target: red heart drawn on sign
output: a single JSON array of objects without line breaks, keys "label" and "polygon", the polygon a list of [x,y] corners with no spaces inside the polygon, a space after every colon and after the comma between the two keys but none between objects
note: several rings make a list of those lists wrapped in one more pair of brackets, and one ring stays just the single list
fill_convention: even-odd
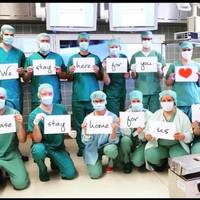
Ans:
[{"label": "red heart drawn on sign", "polygon": [[185,78],[188,78],[192,73],[192,69],[190,68],[184,68],[186,69],[182,68],[179,70],[179,75]]}]

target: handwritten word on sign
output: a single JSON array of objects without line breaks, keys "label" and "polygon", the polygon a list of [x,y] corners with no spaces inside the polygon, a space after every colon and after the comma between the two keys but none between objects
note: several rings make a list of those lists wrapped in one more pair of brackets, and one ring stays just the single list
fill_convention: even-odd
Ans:
[{"label": "handwritten word on sign", "polygon": [[95,64],[95,58],[73,58],[73,64],[75,67],[75,71],[73,72],[78,73],[92,73],[90,72],[94,73],[93,67]]},{"label": "handwritten word on sign", "polygon": [[196,66],[191,67],[189,66],[179,66],[175,67],[175,78],[176,80],[174,81],[179,82],[196,82],[198,80],[198,76],[197,74],[198,70]]},{"label": "handwritten word on sign", "polygon": [[51,75],[56,74],[56,72],[55,65],[56,67],[55,60],[53,59],[48,59],[46,60],[41,59],[37,60],[33,60],[33,73],[35,76],[44,75]]},{"label": "handwritten word on sign", "polygon": [[112,126],[111,128],[112,121],[113,121],[111,116],[93,116],[91,117],[86,120],[87,126],[87,130],[88,134],[111,134],[112,132]]},{"label": "handwritten word on sign", "polygon": [[155,72],[159,71],[157,69],[157,57],[136,57],[136,72],[140,73],[141,72]]},{"label": "handwritten word on sign", "polygon": [[18,79],[19,77],[19,75],[17,71],[18,67],[18,64],[16,63],[10,63],[8,64],[0,64],[0,80],[13,79]]},{"label": "handwritten word on sign", "polygon": [[143,129],[145,121],[144,112],[120,112],[120,128],[135,128],[142,127]]},{"label": "handwritten word on sign", "polygon": [[150,125],[149,127],[149,131],[152,135],[153,137],[158,138],[172,140],[174,140],[174,135],[176,132],[176,128],[174,123],[172,122],[165,122],[155,121],[151,121],[149,125]]},{"label": "handwritten word on sign", "polygon": [[49,115],[45,117],[44,122],[44,133],[47,134],[58,134],[69,133],[71,130],[71,115]]},{"label": "handwritten word on sign", "polygon": [[4,116],[0,116],[0,134],[12,133],[16,132],[16,124],[15,120],[14,115],[2,115]]},{"label": "handwritten word on sign", "polygon": [[127,58],[107,58],[106,61],[106,69],[107,73],[126,73],[127,71]]},{"label": "handwritten word on sign", "polygon": [[191,106],[192,114],[192,122],[196,121],[200,122],[200,104],[194,104]]}]

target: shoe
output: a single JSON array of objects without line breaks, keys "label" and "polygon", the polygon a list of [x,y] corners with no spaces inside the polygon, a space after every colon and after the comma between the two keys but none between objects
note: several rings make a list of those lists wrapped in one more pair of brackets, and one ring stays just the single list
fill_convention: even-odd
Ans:
[{"label": "shoe", "polygon": [[165,171],[168,167],[168,163],[166,163],[168,162],[164,163],[160,166],[158,166],[151,164],[156,172],[161,172]]},{"label": "shoe", "polygon": [[51,161],[51,162],[50,166],[52,170],[58,170],[59,169],[56,164]]},{"label": "shoe", "polygon": [[22,156],[24,155],[21,156],[23,161],[26,162],[29,160],[28,156]]},{"label": "shoe", "polygon": [[125,163],[123,168],[123,172],[126,173],[131,173],[133,168],[133,166],[131,162],[127,162],[129,163]]},{"label": "shoe", "polygon": [[78,153],[77,151],[77,156],[80,157],[84,156],[83,155],[83,150],[81,149],[79,149]]},{"label": "shoe", "polygon": [[3,174],[3,172],[4,171],[0,170],[0,185],[4,183],[5,182],[5,178]]},{"label": "shoe", "polygon": [[113,171],[113,167],[107,166],[106,165],[105,172],[106,173],[112,173]]},{"label": "shoe", "polygon": [[39,171],[39,177],[40,181],[45,182],[50,180],[48,172],[43,170],[44,171],[40,170]]}]

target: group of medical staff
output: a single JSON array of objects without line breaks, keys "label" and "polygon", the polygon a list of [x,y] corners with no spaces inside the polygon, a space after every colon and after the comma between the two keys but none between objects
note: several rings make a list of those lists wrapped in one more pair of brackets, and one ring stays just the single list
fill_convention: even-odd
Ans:
[{"label": "group of medical staff", "polygon": [[[80,48],[79,53],[73,55],[65,66],[63,59],[60,55],[50,50],[50,36],[46,33],[42,33],[37,36],[38,51],[26,58],[23,52],[12,45],[14,40],[15,28],[6,24],[1,27],[0,64],[10,64],[17,63],[19,78],[13,79],[0,80],[0,115],[13,115],[16,123],[16,133],[0,134],[0,180],[2,184],[5,180],[4,170],[15,189],[25,189],[31,183],[19,149],[19,142],[24,143],[29,135],[32,141],[31,149],[32,157],[38,168],[40,181],[46,181],[50,179],[45,162],[45,158],[49,157],[52,170],[58,170],[62,179],[70,180],[78,176],[78,172],[66,148],[63,134],[44,134],[44,120],[47,115],[64,115],[69,113],[61,102],[61,94],[60,79],[65,79],[73,82],[72,99],[72,128],[77,131],[76,139],[78,147],[77,156],[82,157],[86,165],[90,178],[96,179],[102,176],[103,172],[111,173],[115,167],[119,167],[125,173],[131,173],[134,166],[144,170],[154,170],[161,171],[166,168],[168,158],[196,153],[200,153],[200,125],[198,121],[192,122],[192,115],[191,106],[199,103],[200,65],[192,60],[193,45],[188,41],[180,42],[180,58],[170,65],[165,76],[163,70],[166,66],[165,60],[160,53],[152,49],[152,40],[153,36],[151,31],[146,31],[141,33],[142,49],[133,54],[129,63],[126,55],[120,53],[121,45],[119,39],[112,39],[108,41],[109,55],[101,61],[99,57],[88,51],[90,36],[87,32],[79,33],[77,41]],[[94,116],[108,116],[112,117],[111,133],[94,134],[88,133],[88,119]],[[173,122],[176,129],[173,140],[157,138],[151,133],[150,125],[152,121]],[[120,112],[144,112],[145,127],[129,128],[120,128]],[[31,111],[29,115],[27,131],[23,124],[23,104],[21,79],[26,83],[31,83]],[[198,78],[196,82],[176,82],[176,67],[185,66],[198,68],[196,74]],[[55,74],[35,76],[33,65],[34,60],[51,60],[55,60]],[[107,73],[107,58],[127,58],[127,70],[123,73]],[[74,58],[94,58],[93,73],[76,73],[76,67],[74,63]],[[156,57],[156,72],[137,72],[137,58],[145,58],[148,57]],[[130,78],[134,79],[135,87],[129,94],[129,107],[125,109],[126,93],[126,80]],[[160,82],[163,78],[167,86],[171,86],[170,90],[161,90]],[[104,169],[102,161],[103,154],[107,156],[108,162]],[[103,91],[100,90],[99,81],[103,81]],[[69,136],[74,137],[70,132]]]}]

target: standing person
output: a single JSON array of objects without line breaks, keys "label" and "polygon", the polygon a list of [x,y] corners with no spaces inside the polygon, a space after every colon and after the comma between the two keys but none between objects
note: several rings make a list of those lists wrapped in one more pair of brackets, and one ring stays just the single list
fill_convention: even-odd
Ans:
[{"label": "standing person", "polygon": [[123,163],[123,172],[126,173],[131,173],[134,164],[137,167],[141,167],[145,166],[145,162],[144,151],[146,143],[145,134],[146,125],[148,121],[151,117],[153,113],[143,107],[142,100],[143,102],[143,96],[141,91],[135,90],[129,93],[130,100],[131,104],[131,107],[125,112],[144,112],[145,120],[145,126],[143,127],[131,128],[120,128],[121,134],[119,153],[119,156]]},{"label": "standing person", "polygon": [[37,164],[39,169],[39,177],[41,181],[49,181],[49,176],[45,162],[45,158],[49,156],[51,163],[51,168],[53,169],[57,168],[59,171],[62,179],[72,179],[76,177],[77,173],[73,162],[68,151],[65,150],[64,138],[64,134],[44,134],[44,119],[46,115],[63,115],[67,113],[63,105],[53,103],[53,99],[54,93],[53,87],[49,84],[41,84],[38,89],[38,97],[42,103],[37,107],[30,113],[28,123],[28,131],[31,135],[33,141],[32,148],[32,155],[34,160]]},{"label": "standing person", "polygon": [[180,66],[184,66],[197,67],[198,71],[198,75],[200,75],[200,65],[197,63],[191,60],[192,59],[193,47],[192,43],[188,41],[183,41],[185,42],[180,43],[181,59],[175,61],[170,65],[165,78],[166,78],[166,85],[168,86],[172,86],[172,90],[176,92],[177,94],[177,106],[180,110],[181,109],[189,118],[191,122],[191,105],[200,103],[199,96],[199,88],[197,84],[198,84],[200,80],[199,77],[197,82],[176,82],[175,79],[175,71],[176,67]]},{"label": "standing person", "polygon": [[[66,70],[63,59],[60,55],[50,50],[50,35],[46,33],[39,33],[37,37],[37,42],[39,49],[39,51],[34,53],[27,58],[25,64],[26,75],[24,77],[24,81],[29,82],[27,81],[31,80],[31,102],[32,110],[37,107],[40,103],[39,99],[37,95],[38,87],[43,83],[48,83],[52,85],[54,90],[54,97],[53,102],[58,104],[61,103],[61,95],[60,78],[64,79],[67,77]],[[33,60],[49,60],[51,59],[55,60],[56,70],[56,74],[54,75],[41,75],[37,76],[33,75]]]},{"label": "standing person", "polygon": [[[90,98],[91,93],[97,90],[99,90],[99,85],[98,80],[102,80],[101,66],[101,62],[98,56],[91,53],[90,53],[88,49],[89,45],[90,37],[88,33],[83,32],[79,34],[78,39],[78,43],[80,48],[80,52],[76,54],[71,57],[70,58],[67,65],[68,69],[68,80],[72,80],[73,81],[72,102],[72,115],[73,127],[77,131],[77,135],[76,139],[78,146],[79,149],[77,153],[77,156],[82,156],[83,154],[84,145],[81,140],[81,125],[85,116],[93,111],[93,108],[91,103]],[[73,58],[94,58],[95,60],[95,64],[93,67],[94,73],[74,73],[75,69],[75,67],[73,63]]]},{"label": "standing person", "polygon": [[[26,133],[23,126],[23,118],[21,114],[16,110],[6,105],[5,103],[7,99],[7,93],[5,89],[1,87],[0,88],[0,116],[12,115],[9,117],[14,117],[16,122],[16,132],[0,134],[0,169],[1,169],[5,170],[8,175],[10,179],[11,183],[15,189],[20,190],[27,188],[29,184],[29,177],[19,151],[18,145],[19,141],[21,143],[25,143],[26,139]],[[2,177],[2,173],[0,171],[0,179],[4,181],[4,177]]]},{"label": "standing person", "polygon": [[[106,109],[106,95],[104,92],[100,91],[95,91],[90,96],[92,104],[94,108],[94,111],[86,116],[82,125],[82,140],[85,145],[83,157],[87,167],[90,178],[95,179],[99,178],[101,177],[103,173],[102,164],[102,155],[106,155],[109,158],[108,165],[105,170],[107,172],[112,172],[114,165],[114,159],[117,157],[118,153],[118,149],[117,144],[119,141],[119,132],[118,128],[119,124],[119,120],[115,114]],[[88,134],[87,129],[87,120],[93,116],[111,116],[112,118],[112,133],[110,134],[103,133],[101,134]]]},{"label": "standing person", "polygon": [[[186,114],[176,107],[177,103],[177,99],[176,92],[169,90],[163,90],[159,95],[160,103],[162,108],[155,112],[150,119],[147,124],[147,128],[146,130],[145,137],[148,142],[145,147],[145,156],[147,163],[146,163],[149,170],[152,170],[152,168],[158,171],[163,170],[166,165],[169,157],[170,158],[187,155],[191,152],[189,146],[193,139],[192,131],[192,127],[189,119]],[[150,123],[155,121],[166,122],[174,122],[176,131],[174,134],[174,140],[170,139],[162,139],[153,137],[150,131]]]},{"label": "standing person", "polygon": [[[103,70],[103,83],[104,81],[103,90],[107,96],[107,104],[106,106],[108,110],[114,113],[119,116],[119,112],[125,110],[126,90],[126,81],[129,77],[129,69],[128,60],[126,55],[120,53],[121,48],[120,41],[117,39],[112,39],[108,42],[109,54],[102,62]],[[106,70],[106,59],[109,58],[126,58],[127,60],[127,73],[107,73]]]},{"label": "standing person", "polygon": [[[160,53],[155,50],[152,50],[152,32],[150,31],[146,31],[141,34],[142,43],[143,45],[142,50],[139,51],[134,54],[131,59],[130,63],[132,71],[131,75],[132,77],[135,81],[135,88],[136,90],[140,90],[143,94],[143,103],[144,107],[152,112],[154,112],[160,108],[159,97],[159,93],[161,90],[161,86],[160,81],[163,77],[163,72],[162,68],[166,65],[164,59]],[[138,57],[156,57],[157,59],[157,72],[143,72],[137,73],[136,70],[136,58]]]}]

